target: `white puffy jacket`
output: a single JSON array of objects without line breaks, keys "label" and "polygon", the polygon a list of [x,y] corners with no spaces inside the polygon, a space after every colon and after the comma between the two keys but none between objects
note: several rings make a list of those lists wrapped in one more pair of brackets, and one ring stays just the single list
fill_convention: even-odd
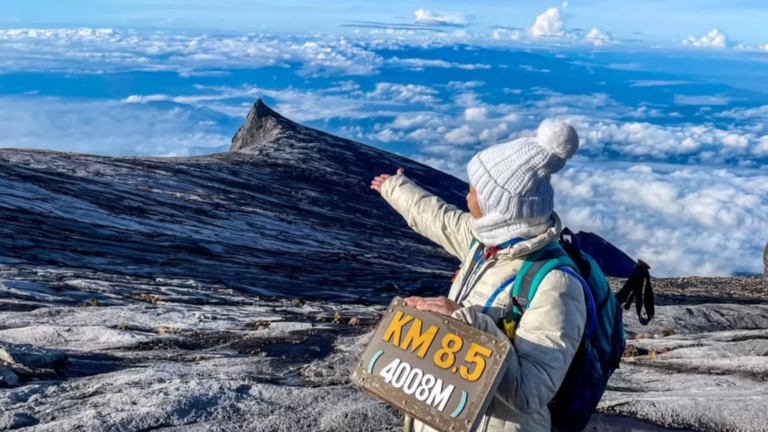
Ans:
[{"label": "white puffy jacket", "polygon": [[[500,386],[478,430],[494,432],[551,432],[551,420],[547,405],[557,392],[580,343],[585,327],[587,311],[582,287],[576,279],[564,272],[552,271],[543,281],[517,328],[507,368]],[[454,301],[475,252],[469,249],[474,235],[469,223],[471,215],[445,202],[421,188],[403,175],[390,177],[382,186],[382,195],[414,230],[442,246],[451,254],[462,260],[462,265],[448,296]],[[558,216],[553,214],[555,225],[543,235],[515,245],[500,252],[477,269],[469,280],[470,293],[461,302],[462,308],[452,316],[485,332],[507,337],[495,324],[504,314],[510,299],[509,288],[497,297],[487,316],[481,312],[491,295],[501,284],[519,271],[527,255],[558,239],[562,226]],[[415,421],[415,432],[432,432],[433,428]]]}]

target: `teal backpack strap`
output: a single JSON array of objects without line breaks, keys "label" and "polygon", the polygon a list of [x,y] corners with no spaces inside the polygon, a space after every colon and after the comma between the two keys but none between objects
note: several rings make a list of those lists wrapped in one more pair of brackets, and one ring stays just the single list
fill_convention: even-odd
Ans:
[{"label": "teal backpack strap", "polygon": [[567,254],[561,247],[558,242],[552,242],[544,248],[529,255],[518,273],[511,292],[511,302],[512,306],[508,308],[507,316],[503,318],[500,326],[513,340],[516,327],[536,293],[540,284],[550,271],[560,267],[568,267],[575,268],[574,264]]}]

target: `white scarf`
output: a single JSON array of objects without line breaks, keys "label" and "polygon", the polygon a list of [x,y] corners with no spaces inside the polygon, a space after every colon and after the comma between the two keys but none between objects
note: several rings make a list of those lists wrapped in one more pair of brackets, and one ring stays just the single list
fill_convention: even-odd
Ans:
[{"label": "white scarf", "polygon": [[554,220],[550,217],[515,221],[497,213],[491,213],[479,219],[472,219],[471,222],[472,227],[477,235],[477,239],[484,245],[489,246],[495,246],[516,238],[529,239],[539,236],[545,233],[554,225]]}]

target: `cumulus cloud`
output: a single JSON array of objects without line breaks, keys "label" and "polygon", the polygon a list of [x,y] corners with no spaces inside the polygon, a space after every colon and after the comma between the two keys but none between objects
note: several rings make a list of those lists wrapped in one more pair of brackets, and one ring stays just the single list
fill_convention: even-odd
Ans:
[{"label": "cumulus cloud", "polygon": [[534,72],[549,73],[552,71],[548,69],[538,69],[530,65],[518,65],[520,68],[526,70],[530,72]]},{"label": "cumulus cloud", "polygon": [[519,40],[523,39],[524,34],[521,30],[517,29],[495,28],[492,34],[492,38],[496,40]]},{"label": "cumulus cloud", "polygon": [[618,41],[615,40],[609,32],[605,32],[596,28],[594,28],[585,35],[584,40],[588,42],[592,43],[596,46],[602,46],[618,44]]},{"label": "cumulus cloud", "polygon": [[551,37],[562,37],[565,33],[565,24],[562,19],[561,13],[559,8],[554,7],[549,9],[537,17],[535,22],[528,32],[530,36],[534,38]]},{"label": "cumulus cloud", "polygon": [[425,104],[427,105],[434,104],[440,101],[436,96],[439,92],[429,87],[421,85],[407,85],[384,82],[384,83],[376,83],[375,90],[366,94],[366,98],[371,99],[384,99],[399,102],[406,102],[410,104]]},{"label": "cumulus cloud", "polygon": [[[533,26],[528,29],[528,35],[533,39],[557,38],[560,42],[566,41],[572,43],[577,43],[580,41],[598,46],[616,45],[621,43],[615,39],[610,33],[594,27],[581,38],[582,30],[578,29],[569,30],[566,25],[565,18],[562,9],[567,8],[568,4],[566,1],[561,8],[555,7],[550,8],[537,17]],[[507,34],[501,33],[498,38],[504,39]]]},{"label": "cumulus cloud", "polygon": [[466,82],[458,81],[450,81],[447,86],[450,90],[468,90],[474,88],[485,86],[485,82],[481,81],[470,81]]},{"label": "cumulus cloud", "polygon": [[374,140],[385,143],[395,142],[404,140],[405,134],[402,132],[393,131],[392,129],[385,129],[370,136]]},{"label": "cumulus cloud", "polygon": [[466,20],[463,14],[459,13],[451,13],[436,11],[431,11],[427,9],[420,9],[414,12],[416,20],[416,24],[427,26],[441,26],[464,27],[466,24]]},{"label": "cumulus cloud", "polygon": [[752,152],[755,156],[768,157],[768,136],[763,136],[759,141],[757,145],[753,147]]},{"label": "cumulus cloud", "polygon": [[727,37],[718,29],[713,29],[707,34],[700,38],[698,38],[691,36],[687,39],[683,40],[683,44],[704,48],[729,48],[730,43]]},{"label": "cumulus cloud", "polygon": [[750,119],[761,119],[768,120],[768,105],[764,105],[759,107],[753,108],[735,108],[716,114],[717,117],[737,119],[741,120]]},{"label": "cumulus cloud", "polygon": [[467,108],[464,112],[464,116],[465,120],[469,121],[473,121],[484,120],[487,118],[487,109],[483,107],[474,107],[472,108]]},{"label": "cumulus cloud", "polygon": [[140,95],[132,95],[124,100],[125,103],[134,104],[139,104],[153,102],[171,101],[173,99],[170,95],[157,94],[155,95],[146,95],[148,96]]},{"label": "cumulus cloud", "polygon": [[510,135],[510,131],[506,122],[503,122],[492,128],[486,128],[480,133],[479,137],[480,141],[494,143],[505,140],[505,138]]},{"label": "cumulus cloud", "polygon": [[431,113],[418,113],[414,114],[399,115],[386,127],[394,129],[413,129],[427,126],[437,128],[441,126],[445,123],[443,119],[441,119],[439,115]]},{"label": "cumulus cloud", "polygon": [[359,84],[352,80],[348,80],[346,81],[341,81],[333,83],[337,86],[331,88],[326,91],[330,92],[337,92],[354,93],[359,92],[361,88]]},{"label": "cumulus cloud", "polygon": [[473,144],[473,143],[477,142],[477,137],[473,135],[472,129],[468,125],[464,125],[448,132],[445,136],[445,141],[450,144],[463,145]]}]

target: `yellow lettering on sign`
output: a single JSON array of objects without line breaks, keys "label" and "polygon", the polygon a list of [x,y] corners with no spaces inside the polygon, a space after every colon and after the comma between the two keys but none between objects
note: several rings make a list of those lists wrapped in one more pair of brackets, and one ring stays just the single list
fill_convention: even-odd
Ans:
[{"label": "yellow lettering on sign", "polygon": [[455,363],[455,354],[460,351],[463,345],[463,339],[457,335],[452,333],[444,336],[442,340],[442,348],[435,353],[433,360],[437,366],[443,369],[448,369]]},{"label": "yellow lettering on sign", "polygon": [[419,350],[417,354],[419,358],[423,359],[437,334],[438,330],[437,326],[432,326],[422,333],[422,321],[419,319],[415,319],[404,339],[400,347],[404,350],[406,350],[410,348],[411,352],[416,352],[417,348]]},{"label": "yellow lettering on sign", "polygon": [[470,382],[476,382],[482,375],[486,366],[485,358],[490,358],[492,354],[491,350],[485,347],[472,343],[468,352],[464,359],[468,363],[473,363],[475,366],[471,373],[466,366],[462,365],[460,368],[460,376]]},{"label": "yellow lettering on sign", "polygon": [[393,318],[389,326],[384,334],[383,339],[386,342],[390,342],[394,336],[394,341],[392,341],[395,346],[400,346],[400,340],[402,332],[403,327],[411,321],[413,320],[413,317],[409,315],[404,316],[403,311],[398,311]]}]

